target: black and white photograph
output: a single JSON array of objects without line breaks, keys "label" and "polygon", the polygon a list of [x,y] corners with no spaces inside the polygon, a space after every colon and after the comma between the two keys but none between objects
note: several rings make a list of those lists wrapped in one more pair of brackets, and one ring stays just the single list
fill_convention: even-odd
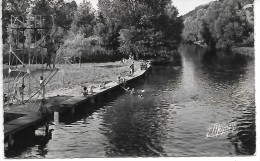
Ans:
[{"label": "black and white photograph", "polygon": [[254,159],[258,156],[257,150],[258,132],[256,97],[256,62],[257,52],[255,18],[257,0],[1,0],[1,6],[1,77],[1,143],[2,159],[42,159],[133,158],[207,158],[212,159],[219,157]]}]

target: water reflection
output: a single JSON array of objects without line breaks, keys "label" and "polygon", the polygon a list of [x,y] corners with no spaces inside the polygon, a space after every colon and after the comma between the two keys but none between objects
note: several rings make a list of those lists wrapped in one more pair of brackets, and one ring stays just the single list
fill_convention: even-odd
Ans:
[{"label": "water reflection", "polygon": [[[182,50],[182,54],[187,61],[183,63],[192,64],[192,69],[196,69],[195,74],[197,79],[201,81],[202,88],[204,88],[203,93],[204,97],[206,97],[213,107],[215,103],[216,104],[215,108],[223,107],[224,113],[228,111],[233,114],[229,116],[233,118],[228,124],[236,123],[237,128],[234,132],[228,135],[228,139],[231,141],[235,148],[235,153],[239,155],[251,155],[255,153],[255,121],[254,86],[254,61],[250,58],[241,55],[229,53],[213,53],[207,50],[194,46],[185,46]],[[211,97],[207,97],[207,95]]]},{"label": "water reflection", "polygon": [[47,132],[46,134],[45,131],[44,127],[40,127],[35,133],[37,134],[33,135],[35,134],[28,135],[28,133],[22,133],[16,136],[15,139],[20,140],[13,143],[15,143],[12,148],[5,151],[5,157],[10,158],[8,157],[17,158],[35,158],[35,156],[33,156],[29,153],[24,153],[24,151],[33,150],[35,150],[36,151],[38,156],[37,158],[44,158],[46,154],[47,156],[48,150],[46,146],[48,143],[52,138],[52,133],[53,129],[49,130],[48,134]]},{"label": "water reflection", "polygon": [[[104,134],[108,139],[110,144],[106,147],[106,151],[107,156],[155,156],[160,156],[164,154],[164,152],[161,146],[161,138],[163,138],[164,132],[161,128],[164,121],[159,113],[158,115],[159,111],[154,109],[155,105],[149,108],[142,106],[136,104],[136,99],[131,97],[139,97],[134,95],[129,95],[123,99],[129,101],[119,103],[117,108],[107,112],[104,118],[104,124],[107,125],[109,130]],[[146,104],[141,99],[139,103]],[[142,96],[147,98],[147,95]]]}]

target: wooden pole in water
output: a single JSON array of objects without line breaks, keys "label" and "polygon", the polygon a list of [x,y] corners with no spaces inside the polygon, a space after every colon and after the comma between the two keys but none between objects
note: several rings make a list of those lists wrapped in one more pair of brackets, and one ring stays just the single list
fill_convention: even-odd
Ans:
[{"label": "wooden pole in water", "polygon": [[65,75],[65,71],[66,70],[62,69],[61,74],[62,85],[64,89],[65,83],[64,79]]}]

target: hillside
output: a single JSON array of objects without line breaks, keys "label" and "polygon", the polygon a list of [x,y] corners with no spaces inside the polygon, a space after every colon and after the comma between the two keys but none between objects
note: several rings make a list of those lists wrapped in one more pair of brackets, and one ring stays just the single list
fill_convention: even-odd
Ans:
[{"label": "hillside", "polygon": [[197,12],[198,10],[203,9],[207,9],[209,7],[209,3],[207,4],[201,5],[197,7],[193,10],[184,15],[183,16],[183,20],[184,20],[188,17],[194,16]]},{"label": "hillside", "polygon": [[254,44],[254,7],[253,0],[248,0],[244,1],[240,0],[220,0],[218,1],[214,1],[204,5],[199,6],[185,15],[183,16],[184,24],[184,28],[182,33],[182,37],[184,41],[193,42],[200,42],[201,44],[209,46],[213,48],[226,50],[235,47],[252,47]]}]

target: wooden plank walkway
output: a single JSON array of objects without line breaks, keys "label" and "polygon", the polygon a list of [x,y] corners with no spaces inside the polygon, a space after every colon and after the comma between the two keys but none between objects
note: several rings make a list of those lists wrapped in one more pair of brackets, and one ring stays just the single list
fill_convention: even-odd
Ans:
[{"label": "wooden plank walkway", "polygon": [[[5,137],[9,135],[11,135],[21,130],[36,124],[42,121],[44,118],[37,113],[35,112],[32,112],[28,113],[21,113],[25,115],[14,120],[8,122],[4,124],[4,135]],[[14,112],[13,114],[15,114]]]},{"label": "wooden plank walkway", "polygon": [[[123,84],[119,84],[116,82],[111,82],[107,84],[106,83],[105,88],[99,89],[101,88],[94,88],[93,90],[93,94],[85,96],[81,96],[73,97],[60,103],[61,107],[57,112],[61,112],[68,109],[69,108],[73,108],[90,100],[93,100],[99,96],[103,94],[106,94],[112,91],[113,89],[118,88]],[[126,83],[128,83],[128,82],[143,76],[151,67],[152,66],[148,66],[147,70],[140,70],[140,69],[136,71],[135,72],[133,76],[129,76],[123,77],[126,79]]]}]

